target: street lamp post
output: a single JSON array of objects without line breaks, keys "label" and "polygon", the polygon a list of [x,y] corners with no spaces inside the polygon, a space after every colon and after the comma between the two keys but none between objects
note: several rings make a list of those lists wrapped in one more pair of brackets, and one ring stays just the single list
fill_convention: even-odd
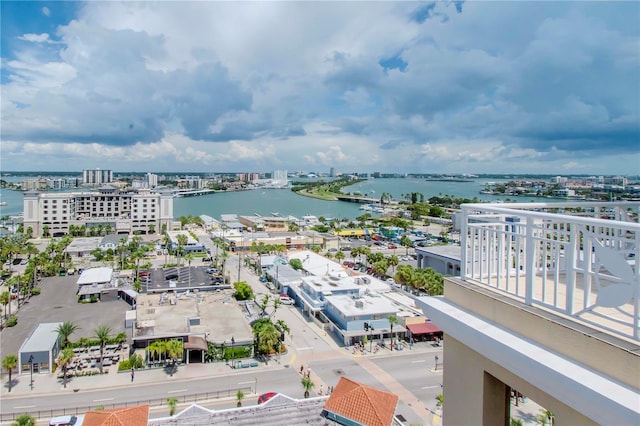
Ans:
[{"label": "street lamp post", "polygon": [[372,322],[369,327],[370,331],[370,352],[372,352],[372,345],[373,341],[372,336],[374,329],[373,324],[372,326]]},{"label": "street lamp post", "polygon": [[31,354],[28,360],[28,362],[30,365],[30,389],[33,390],[33,355]]},{"label": "street lamp post", "polygon": [[438,355],[435,355],[435,370],[439,369],[438,368],[438,363],[439,359]]},{"label": "street lamp post", "polygon": [[[238,250],[238,277],[237,281],[240,282],[240,277],[242,258],[242,252],[239,250],[242,250],[242,247],[238,248],[237,244],[236,247]],[[241,247],[243,244],[243,235],[241,235]]]}]

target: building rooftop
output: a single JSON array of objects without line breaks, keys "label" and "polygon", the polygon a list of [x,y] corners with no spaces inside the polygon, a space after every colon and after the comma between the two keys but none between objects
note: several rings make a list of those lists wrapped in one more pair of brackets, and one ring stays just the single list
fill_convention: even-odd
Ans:
[{"label": "building rooftop", "polygon": [[149,405],[141,405],[137,406],[90,411],[85,414],[82,426],[147,426],[149,414]]},{"label": "building rooftop", "polygon": [[325,404],[324,409],[327,413],[327,418],[334,420],[338,420],[339,423],[346,424],[339,420],[345,419],[356,424],[371,426],[388,426],[392,424],[398,400],[399,399],[397,395],[355,382],[345,377],[341,377],[334,390]]},{"label": "building rooftop", "polygon": [[113,273],[113,269],[108,267],[100,267],[96,268],[92,268],[84,270],[80,276],[77,281],[77,285],[79,286],[91,284],[95,284],[110,283],[112,278]]},{"label": "building rooftop", "polygon": [[71,242],[65,249],[65,253],[66,252],[71,254],[81,252],[89,252],[97,248],[102,240],[102,237],[75,237]]},{"label": "building rooftop", "polygon": [[419,252],[423,252],[432,254],[448,258],[454,260],[460,261],[461,257],[461,247],[458,245],[436,245],[422,248],[417,246],[416,251]]},{"label": "building rooftop", "polygon": [[361,279],[348,276],[344,273],[337,274],[314,276],[310,276],[302,277],[302,282],[307,284],[309,288],[327,295],[331,294],[335,291],[349,291],[360,292],[361,286],[355,283],[354,279]]},{"label": "building rooftop", "polygon": [[303,425],[316,425],[321,426],[326,425],[326,419],[320,414],[328,396],[304,399],[293,399],[280,394],[263,404],[223,410],[210,410],[195,404],[171,417],[153,419],[149,419],[148,426],[170,426],[215,425],[219,424],[239,426],[253,426],[257,424],[264,426]]},{"label": "building rooftop", "polygon": [[292,259],[298,259],[302,261],[303,269],[315,276],[328,275],[335,275],[346,276],[346,273],[340,264],[317,254],[309,250],[304,250],[302,251],[290,253],[289,258]]},{"label": "building rooftop", "polygon": [[55,330],[63,323],[57,322],[55,323],[41,323],[35,328],[29,337],[25,340],[20,349],[20,352],[45,352],[50,350],[58,339],[60,334]]},{"label": "building rooftop", "polygon": [[328,303],[334,306],[343,314],[348,317],[366,315],[387,315],[392,313],[396,313],[399,309],[395,304],[385,297],[368,295],[363,295],[356,299],[347,295],[337,295],[333,296],[325,296]]},{"label": "building rooftop", "polygon": [[[247,319],[249,315],[231,296],[231,291],[217,291],[215,292],[186,292],[180,293],[168,292],[161,294],[139,294],[137,300],[137,310],[136,329],[134,339],[181,336],[192,334],[207,336],[207,341],[221,343],[234,337],[236,342],[252,341],[253,337],[252,331]],[[199,324],[189,324],[189,318],[194,319],[199,318]]]}]

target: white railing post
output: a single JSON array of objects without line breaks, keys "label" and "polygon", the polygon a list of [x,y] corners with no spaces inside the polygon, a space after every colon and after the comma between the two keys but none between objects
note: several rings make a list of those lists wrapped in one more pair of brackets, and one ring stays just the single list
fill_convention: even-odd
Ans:
[{"label": "white railing post", "polygon": [[575,313],[574,304],[574,294],[576,278],[576,251],[579,244],[579,237],[580,233],[578,232],[576,224],[571,224],[569,241],[565,246],[566,270],[566,310],[569,315],[573,315]]},{"label": "white railing post", "polygon": [[[531,306],[533,302],[534,286],[534,281],[535,273],[534,269],[535,255],[535,246],[533,237],[534,221],[534,217],[528,216],[526,224],[525,260],[526,263],[525,268],[525,303]],[[515,272],[519,274],[519,271]]]},{"label": "white railing post", "polygon": [[462,209],[461,232],[460,231],[461,254],[461,275],[463,280],[468,278],[467,261],[467,254],[468,226],[468,209],[463,206]]}]

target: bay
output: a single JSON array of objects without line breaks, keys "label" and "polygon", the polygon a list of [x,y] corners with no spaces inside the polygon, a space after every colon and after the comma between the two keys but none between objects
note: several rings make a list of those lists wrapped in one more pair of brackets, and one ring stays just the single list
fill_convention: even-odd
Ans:
[{"label": "bay", "polygon": [[[326,218],[343,218],[352,219],[364,213],[360,208],[361,204],[337,201],[326,201],[298,195],[287,189],[259,189],[246,191],[215,193],[201,196],[174,198],[174,218],[189,215],[208,215],[219,220],[221,214],[255,215],[270,216],[276,213],[282,216],[292,215],[300,218],[306,215],[324,216]],[[371,179],[343,188],[344,193],[360,193],[377,199],[385,192],[391,194],[394,199],[402,199],[404,194],[415,192],[423,194],[426,201],[431,196],[450,195],[456,197],[473,199],[475,197],[483,201],[505,200],[510,197],[484,194],[478,193],[487,182],[504,182],[508,180],[488,179],[474,179],[469,182],[440,181],[412,178],[391,178],[387,179]],[[0,188],[0,201],[8,202],[6,206],[0,206],[0,216],[15,215],[21,214],[23,210],[23,192]],[[526,197],[517,197],[518,202],[538,201],[543,202],[556,201],[548,198]]]}]

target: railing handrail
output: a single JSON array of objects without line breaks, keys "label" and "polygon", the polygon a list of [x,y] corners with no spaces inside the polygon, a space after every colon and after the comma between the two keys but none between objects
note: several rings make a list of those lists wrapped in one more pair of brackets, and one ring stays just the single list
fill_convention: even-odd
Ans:
[{"label": "railing handrail", "polygon": [[462,204],[461,209],[466,212],[468,216],[474,216],[473,211],[481,210],[485,212],[492,212],[518,216],[549,219],[555,222],[564,221],[587,225],[598,225],[618,228],[633,231],[640,231],[640,223],[617,221],[592,217],[586,217],[562,213],[552,213],[530,210],[538,208],[587,207],[621,207],[636,206],[640,207],[640,202],[599,203],[595,204],[584,202],[580,203],[516,203],[505,206],[497,206],[494,204]]}]

